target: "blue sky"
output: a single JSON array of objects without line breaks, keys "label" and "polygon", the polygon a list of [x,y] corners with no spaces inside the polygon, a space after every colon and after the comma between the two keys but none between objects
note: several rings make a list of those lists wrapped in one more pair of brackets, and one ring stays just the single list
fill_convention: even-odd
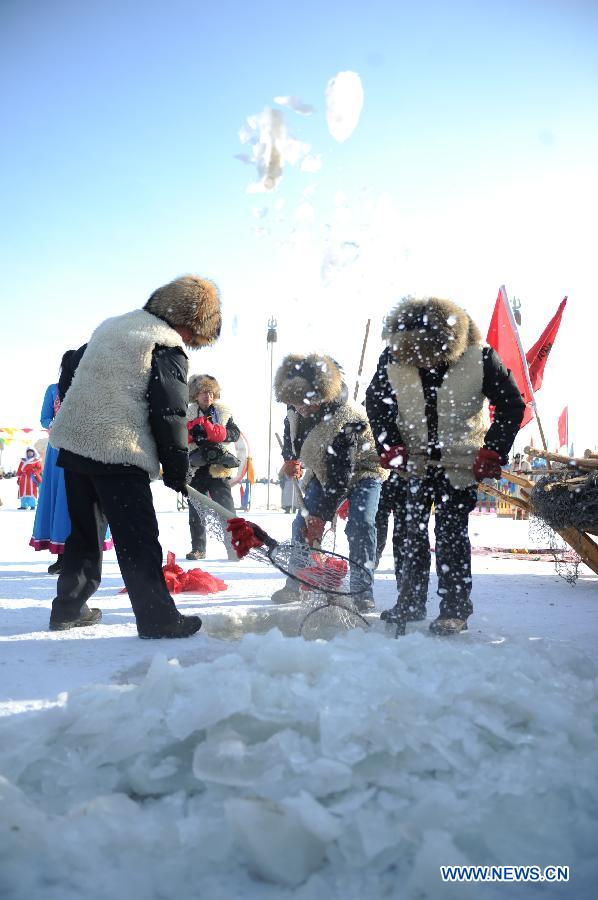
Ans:
[{"label": "blue sky", "polygon": [[[192,371],[212,371],[220,380],[261,460],[265,453],[263,423],[267,408],[266,321],[273,312],[281,324],[278,351],[323,349],[336,354],[353,383],[365,318],[375,318],[365,375],[374,370],[380,316],[404,293],[437,292],[463,303],[485,331],[500,283],[524,301],[523,344],[531,346],[565,293],[571,300],[539,400],[550,432],[564,403],[569,401],[572,432],[580,445],[598,441],[594,396],[587,374],[597,331],[594,212],[598,199],[598,4],[589,1],[525,0],[518,2],[306,2],[294,8],[268,3],[114,0],[75,2],[3,0],[0,6],[0,79],[4,139],[0,145],[2,312],[0,425],[35,425],[46,384],[53,380],[63,350],[83,343],[101,319],[140,306],[155,287],[186,271],[212,276],[221,287],[227,325],[219,347],[192,355]],[[233,157],[243,151],[237,134],[247,116],[261,111],[280,94],[294,94],[317,109],[309,118],[285,110],[288,129],[322,156],[322,170],[314,175],[289,169],[273,195],[246,193],[253,171]],[[338,145],[326,129],[324,93],[327,81],[342,69],[356,71],[362,80],[366,100],[359,124],[347,142]],[[360,259],[324,286],[320,277],[321,254],[332,232],[359,242]],[[300,203],[310,204],[312,220],[298,221]]]}]

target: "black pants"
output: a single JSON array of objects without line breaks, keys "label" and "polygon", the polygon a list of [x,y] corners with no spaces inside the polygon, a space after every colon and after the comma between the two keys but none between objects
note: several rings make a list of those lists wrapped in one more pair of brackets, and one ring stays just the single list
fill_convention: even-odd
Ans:
[{"label": "black pants", "polygon": [[477,490],[475,486],[459,489],[452,486],[442,469],[429,469],[424,479],[411,479],[407,484],[406,515],[406,532],[403,550],[403,566],[399,604],[411,606],[426,603],[430,568],[430,552],[428,526],[432,504],[435,508],[436,565],[441,617],[467,618],[474,611],[470,599],[472,582],[471,573],[471,547],[468,534],[468,518],[477,501]]},{"label": "black pants", "polygon": [[158,527],[148,476],[144,474],[102,475],[83,474],[65,469],[65,485],[72,530],[65,544],[62,566],[57,585],[57,595],[53,602],[52,615],[60,619],[75,619],[86,602],[95,592],[101,583],[102,549],[107,520],[110,527],[121,572],[137,622],[140,630],[168,624],[179,619],[179,614],[165,583],[162,568],[162,549],[158,539]]},{"label": "black pants", "polygon": [[389,517],[393,514],[393,552],[397,590],[401,587],[404,545],[406,529],[405,512],[405,505],[407,497],[407,481],[392,471],[389,478],[383,483],[376,518],[377,542],[377,558],[379,562],[387,540]]},{"label": "black pants", "polygon": [[[230,479],[216,478],[209,474],[209,467],[201,467],[195,471],[190,484],[199,492],[209,497],[227,509],[235,516],[235,507],[231,492]],[[205,552],[206,548],[206,530],[202,520],[193,503],[189,503],[189,520],[192,548],[194,550]],[[225,540],[227,547],[231,544]]]}]

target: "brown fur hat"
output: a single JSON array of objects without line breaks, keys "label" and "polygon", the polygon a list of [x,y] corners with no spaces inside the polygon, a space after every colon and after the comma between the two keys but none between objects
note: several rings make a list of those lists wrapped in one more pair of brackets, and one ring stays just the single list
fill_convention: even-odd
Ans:
[{"label": "brown fur hat", "polygon": [[172,326],[188,326],[192,331],[194,336],[189,346],[200,347],[214,343],[219,337],[222,323],[220,297],[217,286],[210,280],[187,274],[155,290],[146,303],[144,309],[162,319]]},{"label": "brown fur hat", "polygon": [[461,357],[470,346],[484,344],[478,328],[465,310],[450,300],[431,297],[420,298],[406,297],[397,304],[386,318],[383,335],[395,358],[400,363],[425,368],[430,368],[443,364],[452,365]]},{"label": "brown fur hat", "polygon": [[191,375],[188,382],[189,396],[190,401],[194,402],[198,394],[203,391],[210,390],[213,392],[214,400],[220,399],[221,393],[219,384],[215,378],[208,374]]},{"label": "brown fur hat", "polygon": [[275,376],[274,388],[277,401],[296,407],[317,403],[331,403],[340,397],[343,385],[343,376],[341,367],[329,355],[312,353],[308,355],[290,354],[282,362]]}]

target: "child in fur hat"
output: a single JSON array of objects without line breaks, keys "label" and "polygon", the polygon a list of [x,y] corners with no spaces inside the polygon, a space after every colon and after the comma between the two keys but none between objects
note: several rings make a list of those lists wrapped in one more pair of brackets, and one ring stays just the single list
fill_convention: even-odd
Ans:
[{"label": "child in fur hat", "polygon": [[[240,430],[234,422],[230,408],[220,401],[220,386],[216,378],[208,374],[193,375],[189,380],[189,404],[187,412],[187,424],[191,467],[193,472],[191,486],[196,490],[210,497],[235,515],[235,506],[232,496],[230,482],[238,467],[240,461],[234,456],[235,442],[240,438]],[[186,558],[192,560],[204,559],[206,554],[206,529],[194,505],[189,503],[189,519],[192,547]],[[237,559],[226,534],[225,542],[229,559]]]},{"label": "child in fur hat", "polygon": [[[347,401],[347,390],[340,367],[330,356],[312,353],[308,355],[289,355],[282,362],[275,379],[275,395],[277,400],[288,405],[283,445],[284,473],[291,477],[299,477],[306,468],[305,506],[308,514],[298,513],[292,527],[293,541],[306,541],[310,546],[321,539],[326,522],[332,519],[340,502],[348,496],[349,508],[346,532],[352,559],[373,570],[376,560],[376,534],[375,519],[382,481],[387,477],[375,450],[373,438],[365,413]],[[272,596],[272,601],[282,603],[298,599],[298,585],[289,579],[286,585]],[[363,611],[375,607],[372,594],[357,598],[357,605]]]},{"label": "child in fur hat", "polygon": [[[383,466],[407,476],[407,493],[400,494],[395,516],[403,521],[401,531],[403,542],[396,565],[399,593],[396,605],[381,616],[404,633],[406,622],[425,619],[430,562],[428,524],[433,503],[435,508],[436,560],[440,613],[429,629],[436,634],[454,634],[466,629],[471,611],[471,549],[468,534],[468,517],[477,502],[477,482],[487,477],[500,477],[501,464],[505,463],[523,417],[524,403],[515,381],[494,350],[484,344],[479,331],[465,310],[448,300],[433,298],[406,298],[394,308],[387,319],[384,336],[388,342],[366,393],[366,408]],[[495,408],[491,425],[488,410],[489,403]]]}]

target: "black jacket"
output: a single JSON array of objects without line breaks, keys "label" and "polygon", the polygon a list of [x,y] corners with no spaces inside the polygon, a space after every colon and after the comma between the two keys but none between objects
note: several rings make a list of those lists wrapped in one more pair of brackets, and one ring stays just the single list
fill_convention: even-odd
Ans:
[{"label": "black jacket", "polygon": [[[188,471],[188,441],[186,425],[188,360],[182,348],[157,345],[153,352],[147,395],[150,426],[164,474],[168,480],[184,481]],[[121,464],[107,464],[61,449],[58,458],[58,464],[74,471],[90,474],[147,474],[144,470],[136,466]],[[64,397],[85,350],[86,344],[76,352],[72,365],[62,372],[58,389]]]},{"label": "black jacket", "polygon": [[[483,373],[482,391],[494,408],[493,421],[485,436],[484,446],[499,453],[503,463],[507,462],[509,452],[519,430],[525,409],[524,401],[511,371],[505,367],[497,353],[491,347],[484,347],[482,351]],[[396,397],[387,375],[387,364],[393,360],[390,348],[386,348],[380,356],[375,374],[366,392],[366,409],[379,453],[389,447],[404,444],[397,422],[398,411]],[[428,427],[428,452],[431,459],[441,459],[437,430],[438,422],[436,399],[437,390],[441,385],[448,368],[445,364],[434,369],[419,369],[425,401],[425,408]]]}]

